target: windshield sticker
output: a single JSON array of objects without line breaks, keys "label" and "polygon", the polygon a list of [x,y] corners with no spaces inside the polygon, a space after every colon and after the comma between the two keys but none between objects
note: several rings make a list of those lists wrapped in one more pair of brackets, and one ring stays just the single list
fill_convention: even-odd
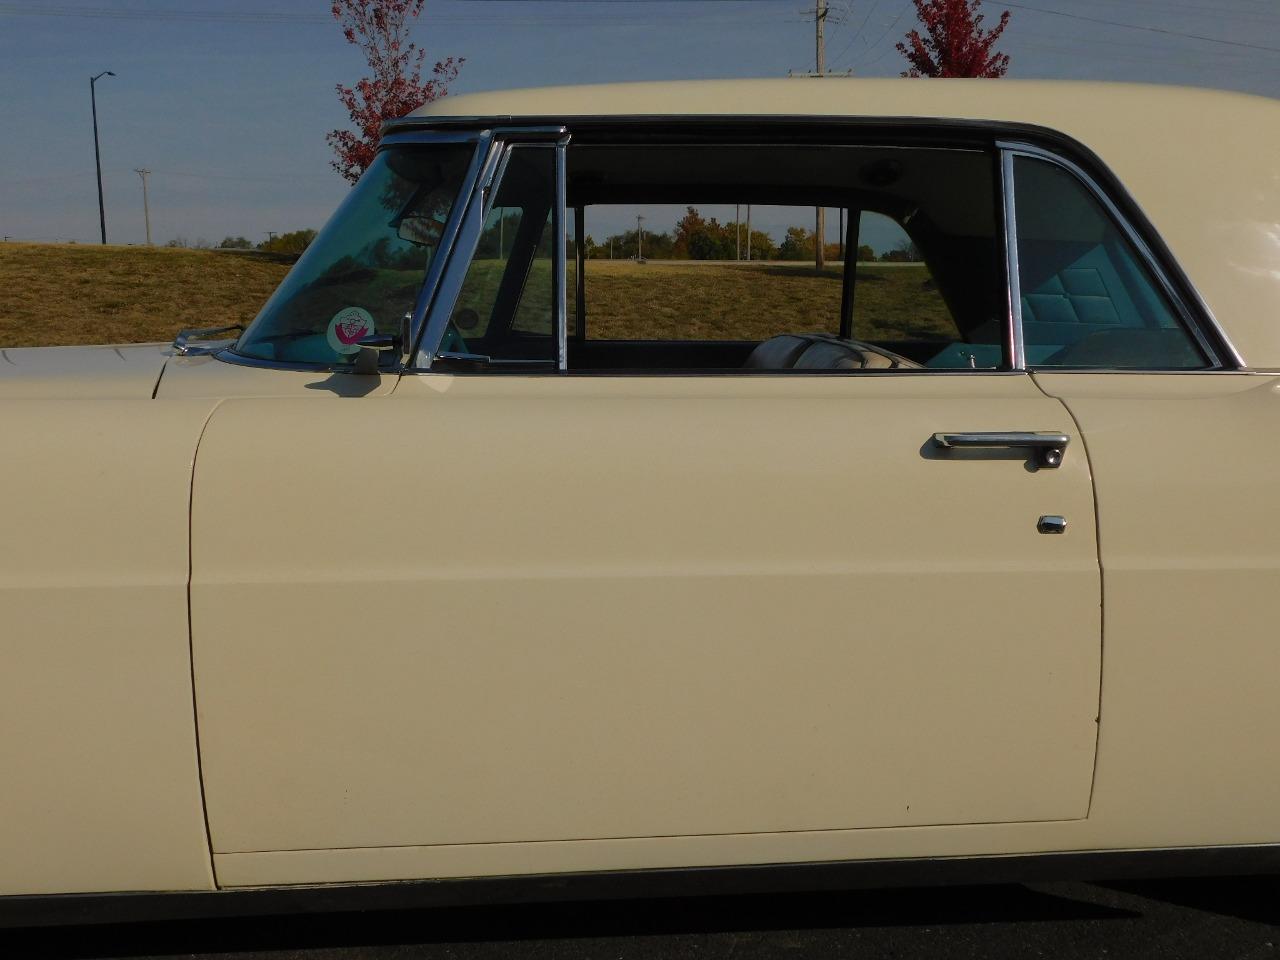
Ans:
[{"label": "windshield sticker", "polygon": [[353,306],[342,309],[330,320],[326,336],[328,344],[336,353],[347,355],[357,353],[360,349],[359,340],[375,332],[374,319],[368,311],[360,307]]}]

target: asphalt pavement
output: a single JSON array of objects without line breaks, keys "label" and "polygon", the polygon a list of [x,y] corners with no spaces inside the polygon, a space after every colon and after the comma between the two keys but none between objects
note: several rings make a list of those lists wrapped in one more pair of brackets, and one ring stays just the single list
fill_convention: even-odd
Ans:
[{"label": "asphalt pavement", "polygon": [[941,958],[951,960],[1047,957],[1107,960],[1280,960],[1280,876],[1091,884],[1070,883],[768,896],[710,897],[670,900],[449,909],[89,927],[0,932],[0,959],[185,958],[192,960],[406,960],[410,958],[536,960],[658,960],[665,958],[787,958]]}]

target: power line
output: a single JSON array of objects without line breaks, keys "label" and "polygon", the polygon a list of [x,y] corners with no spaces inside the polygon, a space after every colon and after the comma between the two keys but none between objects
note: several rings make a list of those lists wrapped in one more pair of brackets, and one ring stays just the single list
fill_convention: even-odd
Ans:
[{"label": "power line", "polygon": [[[1016,49],[1038,51],[1062,58],[1078,59],[1082,50],[1078,44],[1074,46],[1050,42],[1022,41]],[[1171,49],[1165,53],[1179,56],[1178,66],[1182,69],[1209,72],[1221,71],[1224,67],[1222,62],[1205,61],[1206,52],[1197,52],[1190,58],[1187,51]],[[1139,54],[1127,53],[1124,58],[1125,63],[1168,65],[1170,61],[1170,56],[1144,56]],[[1220,53],[1215,51],[1213,55],[1229,57],[1243,55],[1227,51]],[[1238,69],[1238,64],[1232,67]]]},{"label": "power line", "polygon": [[0,6],[0,14],[49,17],[79,17],[96,19],[144,20],[205,23],[212,22],[325,23],[332,23],[332,17],[267,11],[236,11],[141,9],[75,6],[51,4],[28,4],[4,1]]},{"label": "power line", "polygon": [[[167,23],[207,24],[328,25],[334,22],[331,16],[267,11],[180,10],[149,8],[121,8],[0,2],[0,15],[77,19],[94,19]],[[549,24],[575,25],[584,22],[581,13],[532,13],[533,4],[520,3],[521,12],[514,15],[498,14],[479,16],[472,12],[451,14],[432,11],[429,22],[457,24],[498,23],[511,26]],[[591,22],[615,24],[651,24],[649,14],[620,17],[611,15]],[[743,15],[713,14],[686,18],[701,23],[744,23]],[[667,2],[665,0],[559,0],[563,2],[606,4]],[[779,0],[680,0],[705,4],[746,3],[757,4],[776,4]],[[783,11],[750,18],[746,22],[777,21]]]},{"label": "power line", "polygon": [[151,170],[152,175],[209,180],[247,181],[269,183],[293,183],[300,179],[332,179],[332,176],[310,175],[300,175],[285,177],[260,176],[231,174],[217,174],[197,173],[168,170]]},{"label": "power line", "polygon": [[[867,52],[879,46],[898,25],[908,12],[914,11],[914,6],[908,2],[893,21],[889,25],[876,41],[854,57],[851,66],[857,62],[858,58]],[[886,48],[874,59],[862,65],[864,69],[873,66],[882,60],[892,48]]]},{"label": "power line", "polygon": [[[1241,18],[1256,19],[1274,18],[1280,15],[1280,11],[1273,6],[1270,10],[1258,9],[1223,9],[1219,6],[1208,6],[1203,4],[1175,2],[1175,0],[1124,0],[1126,6],[1155,7],[1163,13],[1171,10],[1218,19],[1237,19]],[[1116,5],[1108,0],[1086,0],[1086,2],[1100,3],[1111,9]]]},{"label": "power line", "polygon": [[832,58],[835,61],[840,61],[851,48],[855,40],[859,38],[877,7],[878,7],[880,0],[875,0],[869,5],[867,14],[857,29],[851,36],[847,44],[844,46],[839,54]]},{"label": "power line", "polygon": [[1272,47],[1240,41],[1236,41],[1179,31],[1167,28],[1119,22],[1085,15],[1041,8],[1007,0],[1000,0],[1001,5],[1023,10],[1088,22],[1111,26],[1144,31],[1269,52],[1280,53],[1280,47]]}]

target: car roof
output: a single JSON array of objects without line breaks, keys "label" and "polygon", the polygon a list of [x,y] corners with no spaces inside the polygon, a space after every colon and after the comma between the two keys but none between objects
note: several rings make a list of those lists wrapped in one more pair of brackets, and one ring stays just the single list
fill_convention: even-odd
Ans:
[{"label": "car roof", "polygon": [[1134,109],[1179,109],[1250,110],[1262,105],[1280,106],[1279,101],[1248,94],[1166,85],[999,79],[871,79],[836,77],[786,78],[623,83],[502,90],[447,96],[411,112],[414,117],[459,118],[631,117],[642,116],[896,117],[953,118],[1038,124],[1046,111],[1063,114],[1122,115]]},{"label": "car roof", "polygon": [[461,121],[495,125],[508,120],[571,121],[575,118],[751,118],[810,119],[834,118],[958,120],[1045,128],[1069,137],[1095,153],[1119,179],[1156,228],[1248,366],[1280,370],[1280,100],[1248,94],[1176,86],[1006,79],[796,78],[635,83],[553,87],[450,95],[412,112],[411,125],[454,125]]}]

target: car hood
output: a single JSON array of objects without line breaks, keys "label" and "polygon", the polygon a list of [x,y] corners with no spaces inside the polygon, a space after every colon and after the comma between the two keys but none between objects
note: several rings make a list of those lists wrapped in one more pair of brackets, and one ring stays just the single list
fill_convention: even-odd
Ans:
[{"label": "car hood", "polygon": [[158,381],[167,361],[175,353],[170,343],[124,345],[11,348],[0,350],[0,398],[149,398],[154,395]]}]

